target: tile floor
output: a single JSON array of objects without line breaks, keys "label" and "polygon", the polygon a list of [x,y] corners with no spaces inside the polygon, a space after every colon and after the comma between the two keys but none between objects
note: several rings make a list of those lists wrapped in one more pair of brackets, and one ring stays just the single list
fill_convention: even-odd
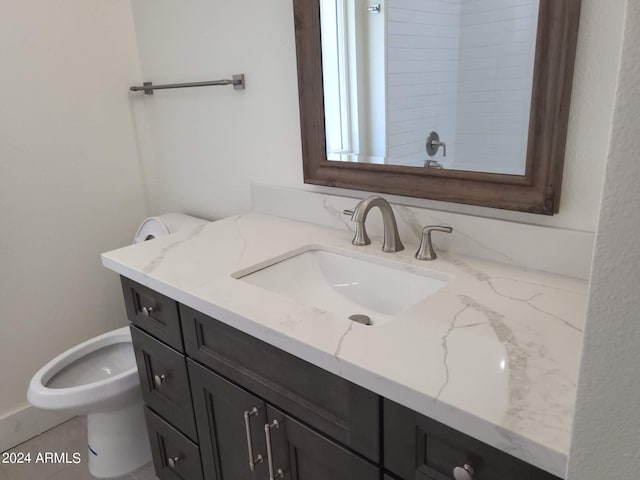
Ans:
[{"label": "tile floor", "polygon": [[[88,472],[87,457],[87,444],[86,417],[76,417],[60,425],[9,450],[11,452],[31,452],[32,460],[31,464],[6,464],[0,463],[0,480],[91,480],[95,478]],[[75,452],[80,452],[83,461],[77,464],[35,464],[33,460],[38,452],[67,452],[71,455]],[[157,480],[152,465],[150,464],[130,474],[120,478],[120,480]]]}]

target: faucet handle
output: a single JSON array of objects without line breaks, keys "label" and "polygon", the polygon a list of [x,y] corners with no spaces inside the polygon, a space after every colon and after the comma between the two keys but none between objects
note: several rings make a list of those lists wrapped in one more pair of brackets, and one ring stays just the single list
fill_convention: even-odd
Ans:
[{"label": "faucet handle", "polygon": [[[352,245],[361,246],[370,245],[371,241],[366,231],[365,227],[364,222],[356,222],[356,230],[354,238],[352,241]],[[354,213],[354,210],[345,209],[342,214],[353,217]]]},{"label": "faucet handle", "polygon": [[343,210],[343,215],[351,216],[351,220],[356,222],[356,226],[355,235],[351,243],[356,246],[363,246],[370,245],[371,241],[367,233],[364,222],[364,219],[357,221],[354,220],[354,215],[359,206],[363,202],[359,202],[354,210],[348,209]]},{"label": "faucet handle", "polygon": [[448,226],[430,225],[423,228],[421,242],[418,250],[415,255],[415,258],[419,260],[434,260],[438,257],[432,245],[431,233],[434,231],[448,233],[452,233],[453,229]]},{"label": "faucet handle", "polygon": [[447,155],[446,142],[439,141],[435,141],[431,143],[437,147],[442,147],[443,151],[443,157],[446,157]]},{"label": "faucet handle", "polygon": [[446,151],[446,142],[440,141],[440,138],[437,132],[433,131],[428,134],[425,145],[427,154],[430,156],[435,156],[441,146],[443,150],[443,156],[445,157],[447,156]]}]

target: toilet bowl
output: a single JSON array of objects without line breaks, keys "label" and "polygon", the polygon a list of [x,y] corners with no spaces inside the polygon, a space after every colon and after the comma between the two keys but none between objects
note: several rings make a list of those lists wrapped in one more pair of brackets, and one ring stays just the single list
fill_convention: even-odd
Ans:
[{"label": "toilet bowl", "polygon": [[87,416],[89,470],[92,475],[99,478],[111,478],[124,475],[151,461],[151,455],[144,415],[142,398],[129,327],[123,327],[93,338],[70,349],[53,359],[36,373],[30,383],[27,395],[30,403],[37,408]]}]

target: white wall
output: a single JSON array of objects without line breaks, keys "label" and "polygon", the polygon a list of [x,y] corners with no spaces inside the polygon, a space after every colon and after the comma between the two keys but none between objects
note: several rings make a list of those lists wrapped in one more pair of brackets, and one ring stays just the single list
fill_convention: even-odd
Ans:
[{"label": "white wall", "polygon": [[447,158],[442,158],[442,150],[433,158],[444,165],[455,157],[455,138],[458,71],[458,50],[460,38],[460,1],[424,0],[420,2],[409,0],[388,0],[387,5],[387,67],[389,157],[395,160],[390,163],[423,167],[427,156],[425,149],[426,137],[430,131],[437,131],[442,141],[447,143]]},{"label": "white wall", "polygon": [[82,0],[5,0],[0,17],[0,62],[3,71],[0,92],[0,247],[0,386],[0,447],[22,435],[39,432],[33,415],[20,415],[20,410],[27,406],[26,389],[32,375],[57,354],[86,339],[126,323],[118,279],[101,267],[99,253],[129,243],[146,211],[132,118],[128,101],[127,86],[140,80],[130,4],[125,0],[90,2]]},{"label": "white wall", "polygon": [[467,170],[523,175],[526,157],[539,0],[495,0],[480,2],[473,0],[462,0],[460,12],[460,44],[455,143],[457,153],[453,160],[452,168]]},{"label": "white wall", "polygon": [[[249,183],[254,182],[269,183],[324,192],[345,194],[344,190],[302,185],[302,174],[292,2],[266,2],[191,0],[187,5],[167,0],[132,0],[144,78],[155,82],[201,80],[243,72],[247,74],[247,90],[241,93],[221,87],[165,92],[144,99],[149,117],[150,133],[142,138],[146,146],[153,142],[155,156],[145,155],[153,212],[180,210],[210,218],[219,218],[250,210]],[[562,228],[594,231],[606,155],[606,135],[611,119],[624,6],[623,2],[603,2],[599,0],[583,0],[580,31],[560,215],[550,217],[404,198],[397,199],[407,204]],[[143,125],[147,121],[140,113],[136,120]],[[345,192],[362,198],[365,192]]]},{"label": "white wall", "polygon": [[640,178],[640,37],[640,4],[635,0],[628,0],[622,64],[620,69],[615,111],[596,241],[596,254],[593,265],[586,328],[568,473],[568,480],[621,480],[637,478],[640,470],[640,415],[638,410],[640,394],[640,352],[638,345],[640,338],[640,299],[638,287],[640,280],[640,189],[638,185]]},{"label": "white wall", "polygon": [[[272,183],[301,184],[302,173],[292,1],[267,2],[191,0],[187,4],[170,0],[132,0],[140,57],[144,78],[158,83],[172,81],[191,81],[224,78],[235,73],[246,73],[246,91],[235,91],[228,87],[215,87],[158,92],[152,97],[138,99],[145,104],[151,134],[140,138],[144,146],[152,145],[156,157],[144,156],[153,212],[170,210],[185,211],[207,218],[219,218],[248,210],[250,203],[249,183],[254,180]],[[146,120],[140,113],[136,120],[144,126]]]}]

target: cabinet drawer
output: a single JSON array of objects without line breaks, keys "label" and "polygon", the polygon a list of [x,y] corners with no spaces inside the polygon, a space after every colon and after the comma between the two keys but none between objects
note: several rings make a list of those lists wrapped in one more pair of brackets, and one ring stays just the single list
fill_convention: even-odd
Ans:
[{"label": "cabinet drawer", "polygon": [[183,343],[180,325],[178,303],[173,300],[127,278],[121,277],[126,310],[129,319],[133,324],[177,350],[183,352]]},{"label": "cabinet drawer", "polygon": [[372,460],[378,463],[380,456],[380,419],[379,415],[380,397],[367,390],[214,319],[181,305],[180,312],[184,335],[186,352],[190,356],[264,399],[276,405],[314,428]]},{"label": "cabinet drawer", "polygon": [[197,439],[196,429],[193,411],[185,357],[179,353],[138,329],[132,325],[131,331],[143,398],[147,405],[193,440]]},{"label": "cabinet drawer", "polygon": [[147,407],[145,407],[145,414],[149,435],[154,465],[157,477],[161,480],[202,480],[203,476],[199,450],[198,446],[170,425],[164,421]]},{"label": "cabinet drawer", "polygon": [[385,469],[405,480],[446,480],[452,478],[454,468],[469,465],[474,469],[473,480],[560,480],[554,476],[462,433],[395,403],[384,399],[384,429]]}]

